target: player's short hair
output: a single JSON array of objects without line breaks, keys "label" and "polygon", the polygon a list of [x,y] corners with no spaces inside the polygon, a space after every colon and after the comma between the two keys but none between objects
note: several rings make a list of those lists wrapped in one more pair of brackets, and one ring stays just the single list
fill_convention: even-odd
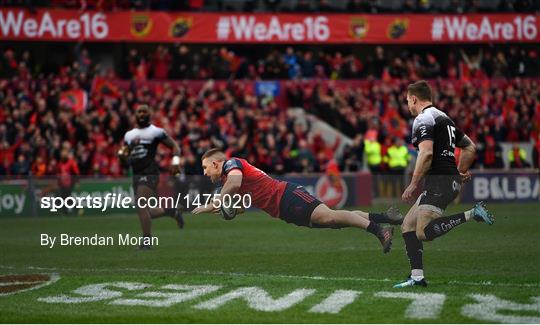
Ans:
[{"label": "player's short hair", "polygon": [[135,110],[144,109],[142,108],[149,110],[147,111],[152,112],[152,110],[151,106],[145,103],[140,103],[142,104],[139,104],[135,106]]},{"label": "player's short hair", "polygon": [[217,161],[223,161],[227,160],[226,156],[222,150],[218,148],[213,148],[205,152],[201,158],[201,160],[203,160],[207,158],[213,158]]},{"label": "player's short hair", "polygon": [[428,83],[424,80],[421,80],[416,82],[409,85],[407,89],[409,94],[409,95],[413,95],[423,101],[432,101],[432,90]]}]

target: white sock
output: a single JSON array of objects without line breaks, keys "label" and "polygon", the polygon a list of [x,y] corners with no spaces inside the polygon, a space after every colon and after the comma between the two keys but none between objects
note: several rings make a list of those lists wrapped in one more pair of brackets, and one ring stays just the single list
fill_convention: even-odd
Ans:
[{"label": "white sock", "polygon": [[473,216],[473,211],[472,209],[464,212],[465,218],[468,222]]},{"label": "white sock", "polygon": [[412,269],[411,272],[411,279],[416,280],[414,281],[419,281],[423,279],[424,278],[423,269]]}]

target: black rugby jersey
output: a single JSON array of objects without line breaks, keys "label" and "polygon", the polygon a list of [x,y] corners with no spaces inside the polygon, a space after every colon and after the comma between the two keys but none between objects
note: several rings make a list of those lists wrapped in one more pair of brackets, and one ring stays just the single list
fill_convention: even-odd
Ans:
[{"label": "black rugby jersey", "polygon": [[150,124],[147,128],[135,128],[127,132],[124,137],[124,141],[128,145],[130,154],[129,159],[132,166],[134,174],[138,174],[152,165],[158,165],[155,161],[156,150],[159,143],[167,137],[167,132],[163,129]]},{"label": "black rugby jersey", "polygon": [[459,174],[456,163],[454,151],[457,143],[461,142],[465,134],[456,127],[454,122],[443,112],[431,105],[422,110],[422,111],[414,120],[412,131],[412,143],[418,150],[418,145],[425,140],[431,140],[434,142],[433,147],[433,156],[430,171],[429,169],[428,174],[435,175]]}]

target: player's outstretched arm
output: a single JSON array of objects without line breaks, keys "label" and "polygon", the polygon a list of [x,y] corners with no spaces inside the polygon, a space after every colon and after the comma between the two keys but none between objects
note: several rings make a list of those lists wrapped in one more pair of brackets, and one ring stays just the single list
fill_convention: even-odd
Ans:
[{"label": "player's outstretched arm", "polygon": [[213,204],[214,203],[210,203],[210,204],[202,206],[202,205],[192,210],[192,213],[196,215],[204,213],[208,213],[212,212],[215,213],[219,213],[219,209],[215,207],[218,206]]},{"label": "player's outstretched arm", "polygon": [[220,193],[222,197],[225,195],[232,195],[236,194],[239,190],[241,186],[243,177],[243,172],[239,169],[233,169],[227,174],[227,178],[223,187],[222,188]]},{"label": "player's outstretched arm", "polygon": [[171,149],[172,149],[173,153],[173,157],[171,163],[172,167],[171,168],[171,172],[174,174],[178,174],[180,171],[179,167],[180,163],[180,155],[181,151],[179,146],[175,140],[173,139],[167,134],[163,140],[162,143],[164,144]]},{"label": "player's outstretched arm", "polygon": [[404,192],[402,196],[402,200],[409,202],[415,199],[415,194],[420,186],[420,182],[427,173],[431,166],[433,155],[433,140],[424,140],[418,145],[419,151],[412,179],[410,184]]},{"label": "player's outstretched arm", "polygon": [[476,146],[473,142],[468,136],[464,135],[462,139],[455,145],[460,148],[461,148],[461,152],[458,164],[458,171],[460,172],[463,181],[468,181],[471,177],[469,170],[470,166],[471,166],[475,159],[476,150]]}]

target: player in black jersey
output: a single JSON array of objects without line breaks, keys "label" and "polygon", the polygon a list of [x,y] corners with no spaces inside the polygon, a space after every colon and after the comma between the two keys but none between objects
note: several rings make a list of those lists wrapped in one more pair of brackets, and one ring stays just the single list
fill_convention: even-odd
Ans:
[{"label": "player in black jersey", "polygon": [[[157,196],[157,188],[160,173],[158,165],[155,160],[156,150],[159,144],[162,143],[173,150],[172,166],[171,170],[173,174],[179,173],[180,153],[180,149],[177,143],[167,134],[165,130],[150,123],[151,113],[151,108],[147,105],[139,105],[135,111],[137,127],[127,132],[124,137],[124,144],[118,153],[119,157],[125,162],[129,162],[133,170],[133,187],[137,198],[142,197],[148,198]],[[176,220],[179,227],[183,229],[184,223],[180,208],[168,207],[151,208],[141,207],[136,207],[144,237],[151,238],[151,219],[157,218],[166,215],[173,217]],[[139,248],[146,249],[151,247],[147,245],[143,245]]]},{"label": "player in black jersey", "polygon": [[[471,139],[455,126],[454,122],[443,112],[432,105],[432,90],[426,81],[419,81],[408,86],[407,102],[410,113],[415,117],[412,132],[412,143],[419,151],[413,175],[410,184],[403,194],[402,200],[409,202],[417,201],[406,215],[401,227],[411,268],[411,273],[408,279],[404,282],[397,284],[396,288],[413,286],[417,285],[428,286],[424,278],[422,257],[423,249],[422,241],[430,241],[445,234],[455,227],[471,219],[493,225],[494,219],[483,203],[477,203],[473,209],[455,215],[443,216],[444,209],[458,196],[463,182],[468,181],[471,177],[469,169],[474,161],[476,148]],[[462,149],[457,166],[454,152],[456,146]],[[423,192],[416,198],[422,187],[422,181],[424,181]]]}]

